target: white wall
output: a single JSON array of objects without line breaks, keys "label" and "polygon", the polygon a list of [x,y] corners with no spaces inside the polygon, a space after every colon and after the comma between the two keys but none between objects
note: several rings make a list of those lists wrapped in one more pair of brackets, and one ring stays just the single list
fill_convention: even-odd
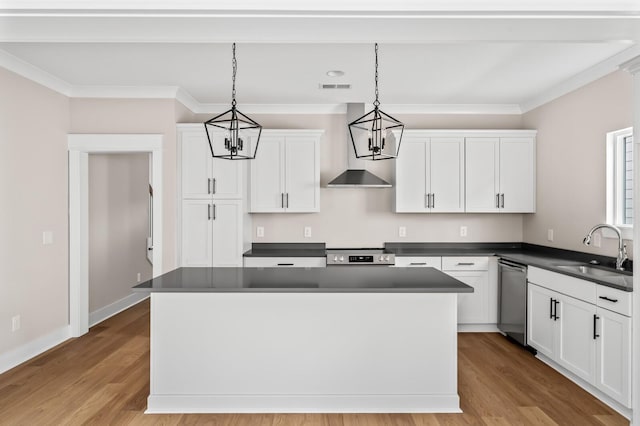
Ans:
[{"label": "white wall", "polygon": [[137,274],[141,273],[141,280],[146,281],[152,277],[152,267],[147,258],[148,210],[149,154],[89,154],[89,314],[95,312],[132,294],[131,287],[137,283]]},{"label": "white wall", "polygon": [[[55,332],[68,325],[68,269],[67,134],[69,122],[69,103],[68,98],[0,67],[0,313],[0,355]],[[11,333],[11,317],[21,315],[21,330]],[[53,245],[43,245],[43,231],[52,231]]]},{"label": "white wall", "polygon": [[[632,126],[632,82],[630,74],[621,71],[613,73],[523,115],[523,126],[537,129],[537,214],[524,216],[523,231],[525,242],[610,256],[617,256],[617,239],[603,239],[601,248],[582,245],[582,239],[592,226],[606,220],[606,133],[614,130]],[[547,229],[554,229],[554,242],[547,241]],[[627,245],[630,256],[632,243]]]},{"label": "white wall", "polygon": [[[325,129],[321,144],[321,212],[309,214],[253,214],[253,242],[326,242],[328,247],[366,246],[375,247],[380,246],[386,241],[399,241],[398,226],[407,226],[407,237],[401,241],[482,241],[517,242],[522,241],[522,214],[397,214],[392,212],[392,199],[393,189],[335,188],[326,188],[327,183],[346,169],[347,137],[347,124],[345,114],[321,115],[300,115],[296,114],[266,115],[250,114],[265,128],[298,128]],[[404,115],[396,117],[405,123],[408,128],[454,128],[461,129],[478,128],[518,129],[522,128],[520,115]],[[389,181],[392,176],[392,161],[370,162],[366,164],[367,169]],[[311,226],[313,236],[310,240],[303,237],[304,226]],[[255,234],[256,226],[265,227],[265,238],[258,238]],[[462,224],[468,227],[468,237],[459,237],[459,228]],[[193,117],[197,123],[211,117],[200,115]]]}]

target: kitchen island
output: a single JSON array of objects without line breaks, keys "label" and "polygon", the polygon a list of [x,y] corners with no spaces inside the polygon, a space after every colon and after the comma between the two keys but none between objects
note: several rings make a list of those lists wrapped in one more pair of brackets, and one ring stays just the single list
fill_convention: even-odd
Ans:
[{"label": "kitchen island", "polygon": [[457,293],[472,292],[472,288],[432,268],[397,268],[348,266],[327,268],[180,268],[134,287],[134,291],[151,292],[151,345],[149,413],[280,412],[460,412],[457,384]]}]

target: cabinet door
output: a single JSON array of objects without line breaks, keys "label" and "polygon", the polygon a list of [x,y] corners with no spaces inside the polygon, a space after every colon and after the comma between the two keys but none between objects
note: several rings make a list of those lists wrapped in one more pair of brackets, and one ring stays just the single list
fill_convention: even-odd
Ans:
[{"label": "cabinet door", "polygon": [[204,126],[200,131],[196,129],[183,130],[179,130],[181,145],[181,153],[182,157],[181,166],[182,194],[182,198],[210,198],[212,190],[212,158]]},{"label": "cabinet door", "polygon": [[474,293],[462,293],[458,294],[458,324],[485,324],[489,322],[488,313],[489,302],[488,295],[488,272],[484,271],[444,271],[449,275],[474,288]]},{"label": "cabinet door", "polygon": [[424,138],[405,138],[402,142],[401,153],[395,161],[395,212],[426,212],[429,210],[427,206],[427,193],[429,193],[427,185],[427,154],[429,146],[429,140]]},{"label": "cabinet door", "polygon": [[528,345],[533,347],[543,354],[551,358],[554,356],[554,333],[555,323],[552,318],[553,308],[553,300],[556,296],[556,293],[528,282],[527,299],[527,339]]},{"label": "cabinet door", "polygon": [[460,212],[464,211],[464,138],[431,138],[430,147],[428,157],[428,186],[432,195],[432,203],[431,212]]},{"label": "cabinet door", "polygon": [[217,158],[213,160],[211,190],[214,199],[218,198],[225,199],[238,199],[242,198],[243,179],[243,169],[246,163],[245,161],[233,161]]},{"label": "cabinet door", "polygon": [[268,136],[263,136],[259,142],[258,151],[255,159],[250,161],[251,185],[250,189],[251,197],[250,212],[280,212],[284,211],[284,146],[285,142],[284,137]]},{"label": "cabinet door", "polygon": [[217,267],[242,267],[242,205],[240,200],[213,200],[212,207],[213,246],[212,255],[212,266]]},{"label": "cabinet door", "polygon": [[596,342],[593,337],[593,318],[596,311],[595,306],[580,300],[562,295],[555,296],[560,302],[556,313],[557,317],[557,341],[555,361],[568,370],[590,383],[594,383],[596,370],[596,353],[595,346]]},{"label": "cabinet door", "polygon": [[284,169],[285,179],[285,210],[288,212],[316,212],[320,210],[319,189],[320,185],[319,160],[319,147],[317,138],[313,137],[287,137],[285,147],[285,165]]},{"label": "cabinet door", "polygon": [[184,200],[182,206],[182,237],[181,266],[188,267],[208,267],[212,266],[212,206],[210,200]]},{"label": "cabinet door", "polygon": [[535,212],[535,161],[534,142],[533,138],[500,138],[500,178],[501,212]]},{"label": "cabinet door", "polygon": [[465,180],[466,184],[465,191],[465,203],[467,212],[495,212],[499,211],[497,201],[499,178],[499,138],[466,138],[465,143]]},{"label": "cabinet door", "polygon": [[631,337],[631,318],[597,307],[597,316],[596,331],[599,336],[596,341],[597,359],[597,372],[595,384],[600,390],[626,407],[631,407],[631,351],[630,347]]}]

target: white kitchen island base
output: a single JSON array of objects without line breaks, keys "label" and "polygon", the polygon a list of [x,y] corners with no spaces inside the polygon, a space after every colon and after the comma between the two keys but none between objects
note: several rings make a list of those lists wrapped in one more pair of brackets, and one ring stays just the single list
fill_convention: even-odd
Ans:
[{"label": "white kitchen island base", "polygon": [[228,292],[151,292],[151,379],[147,413],[222,413],[367,412],[371,413],[416,412],[460,412],[457,384],[457,293],[400,293],[378,292],[367,293],[261,292],[248,293]]}]

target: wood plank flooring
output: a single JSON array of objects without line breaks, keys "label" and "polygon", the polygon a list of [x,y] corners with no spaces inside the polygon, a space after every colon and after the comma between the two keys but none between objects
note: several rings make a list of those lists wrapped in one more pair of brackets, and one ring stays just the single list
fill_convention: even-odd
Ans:
[{"label": "wood plank flooring", "polygon": [[86,336],[68,341],[30,361],[0,375],[0,425],[194,425],[231,426],[361,426],[506,425],[629,425],[627,420],[521,348],[496,333],[467,333],[459,335],[459,390],[463,414],[300,414],[144,415],[149,389],[149,302],[145,301],[92,328]]}]

